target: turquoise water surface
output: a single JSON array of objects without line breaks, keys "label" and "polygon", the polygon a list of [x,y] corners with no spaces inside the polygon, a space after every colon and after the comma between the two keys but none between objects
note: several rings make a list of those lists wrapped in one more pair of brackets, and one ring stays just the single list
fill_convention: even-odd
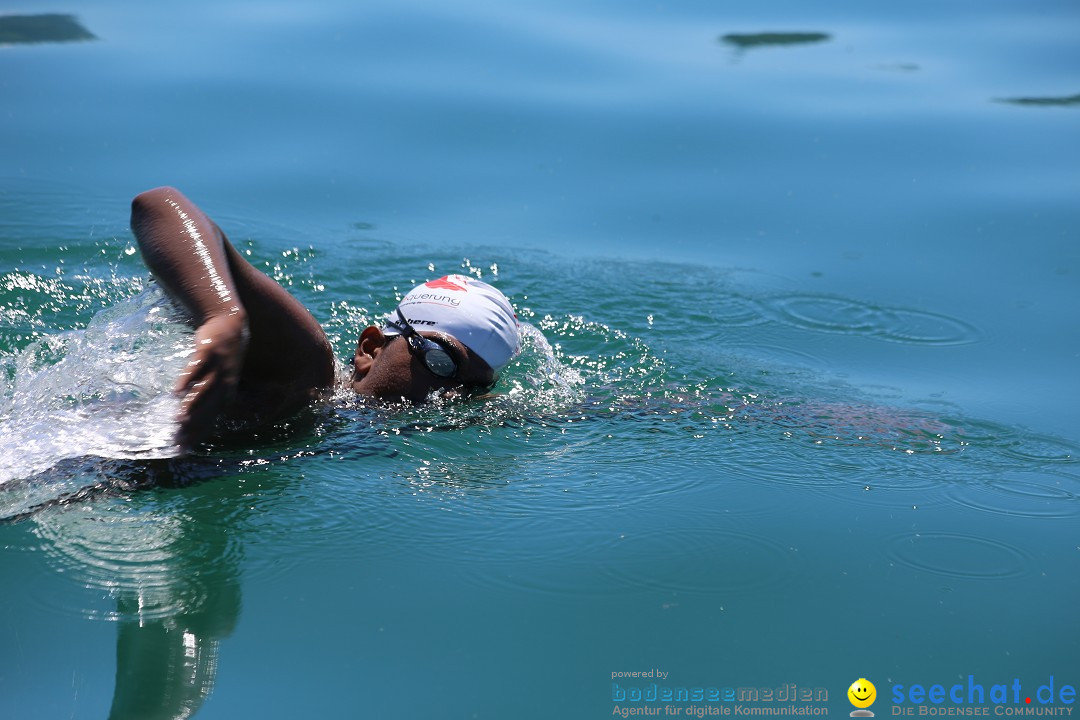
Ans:
[{"label": "turquoise water surface", "polygon": [[[832,3],[501,3],[193,2],[181,7],[92,0],[73,6],[14,5],[0,10],[0,640],[0,718],[608,718],[649,710],[683,717],[798,710],[845,718],[848,686],[861,677],[877,685],[876,717],[933,709],[1069,713],[1068,687],[1080,686],[1080,395],[1075,378],[1080,348],[1080,8],[1073,2]],[[208,212],[251,259],[309,306],[345,358],[358,333],[416,283],[451,272],[472,273],[502,288],[522,319],[524,350],[488,401],[373,409],[344,394],[264,433],[219,439],[187,458],[173,458],[171,381],[189,349],[190,334],[143,268],[127,225],[131,196],[157,184],[176,185]],[[911,686],[959,685],[961,698],[919,702]],[[715,698],[675,699],[676,689],[717,688]],[[774,689],[729,701],[722,689]],[[993,685],[1022,689],[997,703]]]}]

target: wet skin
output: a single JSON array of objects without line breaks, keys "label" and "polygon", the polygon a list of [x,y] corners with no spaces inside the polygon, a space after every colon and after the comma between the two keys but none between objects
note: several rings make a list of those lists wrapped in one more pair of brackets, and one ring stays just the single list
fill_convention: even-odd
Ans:
[{"label": "wet skin", "polygon": [[[249,425],[270,424],[295,412],[334,387],[333,348],[320,325],[307,309],[281,286],[250,264],[232,245],[222,230],[176,188],[162,187],[142,192],[133,200],[131,225],[145,263],[169,296],[186,310],[196,334],[195,349],[174,387],[181,400],[176,443],[185,453],[211,434],[219,417],[239,420]],[[491,385],[494,374],[487,364],[457,340],[446,335],[423,333],[424,337],[439,338],[459,366],[452,378],[437,377],[410,349],[408,343],[371,326],[362,331],[354,358],[351,386],[357,394],[394,401],[424,402],[434,391],[461,394]]]},{"label": "wet skin", "polygon": [[466,392],[472,389],[490,386],[494,380],[494,373],[487,363],[459,341],[451,336],[439,333],[421,332],[422,336],[441,342],[457,363],[459,369],[453,378],[439,377],[429,370],[421,357],[412,353],[405,338],[395,335],[385,335],[378,327],[370,326],[361,334],[353,360],[352,388],[357,394],[394,401],[403,399],[416,404],[425,401],[433,391],[444,391],[448,395]]}]

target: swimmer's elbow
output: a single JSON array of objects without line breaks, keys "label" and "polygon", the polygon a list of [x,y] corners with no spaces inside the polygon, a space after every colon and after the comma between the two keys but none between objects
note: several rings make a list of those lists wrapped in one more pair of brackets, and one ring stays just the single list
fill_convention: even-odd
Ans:
[{"label": "swimmer's elbow", "polygon": [[133,198],[132,203],[131,216],[132,226],[135,227],[150,214],[159,209],[171,198],[182,197],[177,189],[169,186],[163,186],[141,192]]}]

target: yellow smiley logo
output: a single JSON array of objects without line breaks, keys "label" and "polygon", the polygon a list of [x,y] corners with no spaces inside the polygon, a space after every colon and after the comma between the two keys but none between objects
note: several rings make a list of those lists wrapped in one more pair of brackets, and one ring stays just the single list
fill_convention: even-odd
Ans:
[{"label": "yellow smiley logo", "polygon": [[860,678],[851,685],[848,690],[848,697],[851,704],[857,708],[864,709],[873,704],[876,698],[876,688],[872,683],[864,678]]}]

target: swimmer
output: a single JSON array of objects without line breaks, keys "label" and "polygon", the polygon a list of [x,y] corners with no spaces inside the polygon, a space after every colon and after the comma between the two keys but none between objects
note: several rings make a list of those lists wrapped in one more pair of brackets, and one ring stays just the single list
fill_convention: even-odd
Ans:
[{"label": "swimmer", "polygon": [[[285,418],[327,392],[335,384],[334,355],[323,329],[307,309],[276,282],[245,260],[215,223],[177,189],[164,187],[145,191],[133,199],[131,225],[146,265],[171,299],[185,309],[195,331],[195,350],[173,389],[182,398],[176,442],[185,453],[208,436],[220,418],[259,425]],[[499,290],[473,277],[451,275],[425,283],[408,292],[382,326],[370,325],[359,336],[346,383],[359,395],[393,401],[422,402],[434,392],[469,393],[488,389],[519,350],[518,323],[511,304]]]}]

